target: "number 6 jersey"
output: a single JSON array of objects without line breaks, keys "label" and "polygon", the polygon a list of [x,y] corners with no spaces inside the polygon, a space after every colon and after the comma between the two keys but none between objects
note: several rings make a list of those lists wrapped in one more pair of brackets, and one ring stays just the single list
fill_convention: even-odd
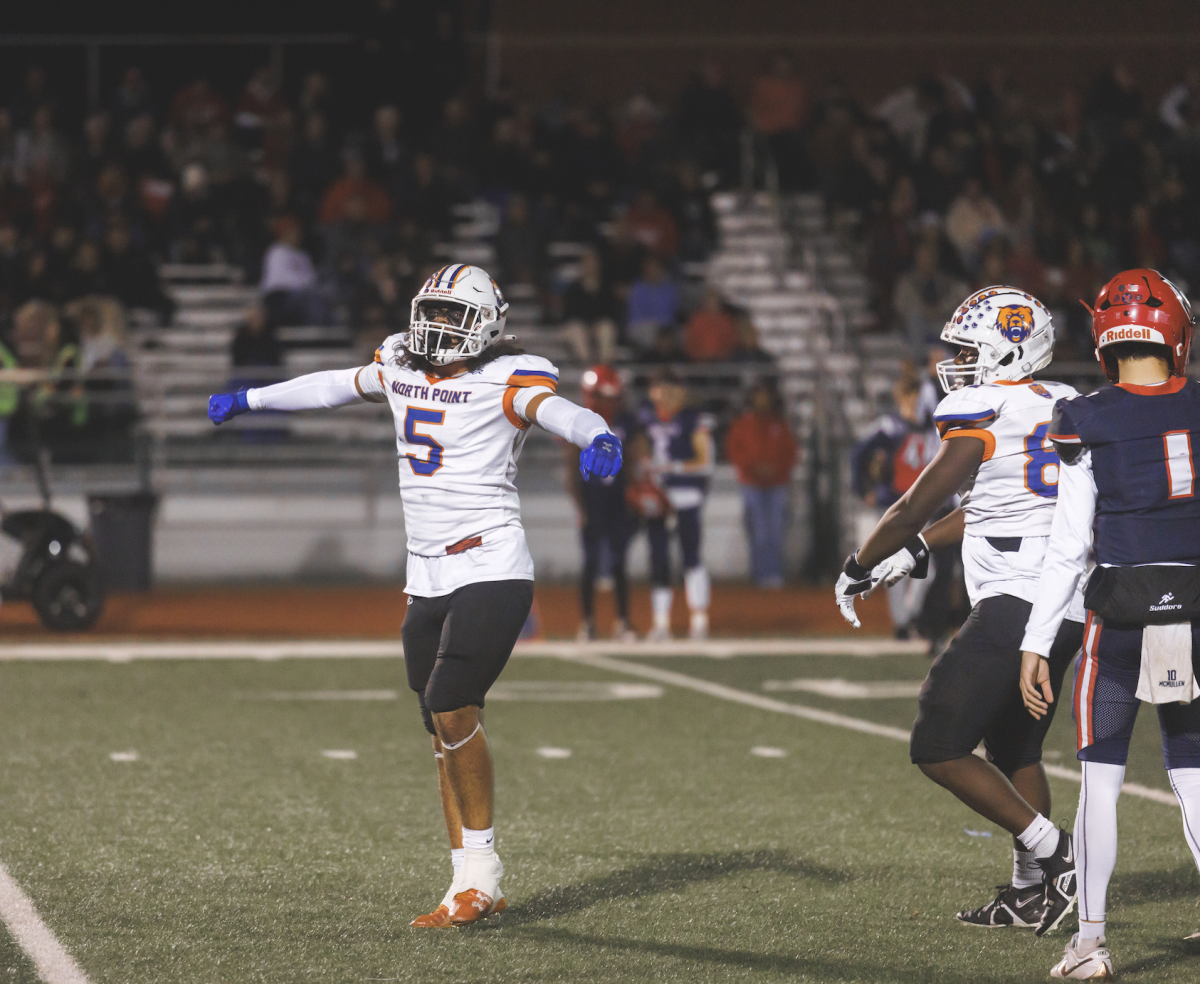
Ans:
[{"label": "number 6 jersey", "polygon": [[[1058,382],[1025,380],[986,383],[952,391],[937,407],[933,418],[944,441],[964,437],[980,438],[984,445],[983,462],[960,492],[966,525],[962,551],[965,577],[972,606],[984,598],[1004,593],[1033,602],[1055,511],[1060,461],[1047,435],[1056,401],[1078,395],[1072,387]],[[1070,617],[1083,621],[1082,597],[1076,598]]]},{"label": "number 6 jersey", "polygon": [[[402,367],[377,355],[377,362],[358,371],[355,383],[364,399],[389,403],[396,425],[400,487],[409,552],[407,593],[422,596],[440,596],[473,581],[533,578],[533,565],[524,536],[516,485],[517,460],[530,425],[520,413],[532,392],[555,392],[559,371],[546,359],[525,354],[501,356],[472,371],[445,378]],[[391,352],[386,341],[380,352]]]}]

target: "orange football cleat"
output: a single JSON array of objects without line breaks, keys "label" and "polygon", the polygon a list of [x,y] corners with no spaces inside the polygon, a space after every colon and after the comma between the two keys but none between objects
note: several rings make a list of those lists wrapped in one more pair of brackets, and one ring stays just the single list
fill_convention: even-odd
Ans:
[{"label": "orange football cleat", "polygon": [[448,916],[451,925],[460,926],[483,920],[489,916],[504,911],[508,905],[502,894],[494,903],[489,896],[477,889],[469,889],[455,895]]},{"label": "orange football cleat", "polygon": [[418,928],[451,928],[450,909],[444,904],[440,904],[433,912],[417,917],[410,922],[410,926]]}]

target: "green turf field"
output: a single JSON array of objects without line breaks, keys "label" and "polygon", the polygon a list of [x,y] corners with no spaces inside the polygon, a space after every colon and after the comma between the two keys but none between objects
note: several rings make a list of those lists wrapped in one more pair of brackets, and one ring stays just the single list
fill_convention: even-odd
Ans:
[{"label": "green turf field", "polygon": [[[503,981],[725,981],[1002,982],[1045,980],[1068,934],[1037,941],[1030,932],[967,930],[952,919],[956,908],[984,903],[1011,872],[1010,840],[910,767],[903,743],[748,707],[668,684],[657,698],[539,701],[513,687],[518,700],[489,701],[487,725],[498,772],[497,831],[510,909],[484,925],[461,931],[415,931],[406,922],[437,904],[451,877],[428,743],[397,660],[231,661],[0,663],[0,859],[92,982]],[[1185,843],[1177,807],[1125,796],[1121,803],[1121,853],[1110,896],[1110,942],[1123,980],[1176,982],[1200,979],[1200,943],[1181,939],[1200,927],[1200,881]],[[762,691],[763,681],[839,677],[854,681],[917,681],[928,665],[923,657],[642,658],[638,662],[783,700],[908,728],[916,698],[836,699],[803,692]],[[502,683],[642,682],[634,678],[556,658],[513,659]],[[1154,715],[1143,709],[1128,779],[1166,791]],[[33,967],[0,927],[0,982],[36,982]],[[396,700],[268,700],[268,692],[399,690]],[[1054,725],[1047,760],[1073,767],[1074,727],[1066,713]],[[1078,786],[1055,778],[1056,818],[1073,818]],[[541,758],[546,747],[571,750],[569,758]],[[752,756],[754,747],[781,749],[783,757]],[[356,759],[327,759],[327,750],[354,751]],[[113,752],[137,752],[135,761],[112,761]]]}]

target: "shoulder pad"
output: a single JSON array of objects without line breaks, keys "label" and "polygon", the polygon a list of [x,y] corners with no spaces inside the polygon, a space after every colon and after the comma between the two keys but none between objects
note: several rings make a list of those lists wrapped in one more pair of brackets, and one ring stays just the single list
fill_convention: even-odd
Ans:
[{"label": "shoulder pad", "polygon": [[386,338],[375,351],[374,362],[386,365],[394,365],[399,358],[400,352],[407,340],[407,332],[390,335]]},{"label": "shoulder pad", "polygon": [[507,385],[519,387],[544,386],[556,391],[559,379],[558,369],[548,360],[539,356],[527,355],[504,356],[495,362],[498,374],[504,377]]},{"label": "shoulder pad", "polygon": [[975,427],[986,427],[997,415],[994,394],[978,387],[969,387],[953,391],[943,398],[934,411],[934,422],[940,432],[944,434],[947,430],[964,425]]},{"label": "shoulder pad", "polygon": [[1046,436],[1053,443],[1061,458],[1069,464],[1082,453],[1084,446],[1074,419],[1071,405],[1079,399],[1064,398],[1056,402]]}]

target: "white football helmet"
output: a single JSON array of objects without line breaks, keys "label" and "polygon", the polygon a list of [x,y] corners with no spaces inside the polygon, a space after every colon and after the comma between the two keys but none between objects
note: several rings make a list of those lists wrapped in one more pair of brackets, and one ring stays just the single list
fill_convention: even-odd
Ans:
[{"label": "white football helmet", "polygon": [[452,264],[444,267],[428,279],[413,299],[407,346],[409,351],[427,358],[437,366],[477,356],[502,337],[508,306],[497,284],[482,268],[466,264]]},{"label": "white football helmet", "polygon": [[1005,286],[994,286],[982,289],[972,294],[958,307],[940,334],[942,341],[977,352],[974,362],[958,364],[953,360],[938,362],[937,370],[940,383],[947,392],[963,387],[1000,380],[1019,380],[1046,366],[1053,359],[1054,329],[1049,311],[1037,298],[1016,288]]}]

